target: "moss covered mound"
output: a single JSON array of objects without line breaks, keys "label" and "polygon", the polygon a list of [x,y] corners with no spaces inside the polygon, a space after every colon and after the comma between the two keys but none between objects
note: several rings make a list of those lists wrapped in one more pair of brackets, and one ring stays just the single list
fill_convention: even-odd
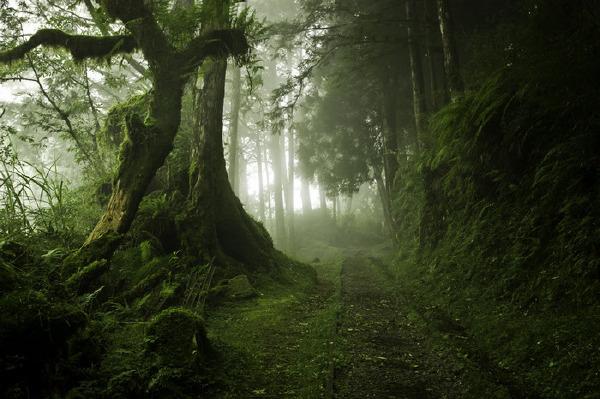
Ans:
[{"label": "moss covered mound", "polygon": [[203,320],[196,314],[186,309],[180,308],[169,308],[156,315],[149,325],[147,332],[147,351],[151,354],[156,355],[159,364],[170,367],[183,367],[195,361],[202,361],[205,355],[208,353],[209,345]]}]

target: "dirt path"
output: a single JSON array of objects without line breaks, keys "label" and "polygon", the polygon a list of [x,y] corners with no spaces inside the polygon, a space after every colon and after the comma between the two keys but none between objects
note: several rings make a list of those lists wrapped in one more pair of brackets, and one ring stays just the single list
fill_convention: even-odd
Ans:
[{"label": "dirt path", "polygon": [[447,342],[448,336],[434,330],[414,309],[411,303],[399,292],[392,275],[383,262],[358,253],[343,261],[341,273],[341,306],[337,324],[340,357],[333,372],[332,395],[336,398],[400,398],[405,399],[452,398],[510,398],[507,389],[497,384],[494,377],[470,360],[469,356]]},{"label": "dirt path", "polygon": [[416,302],[403,292],[386,262],[358,250],[349,250],[344,258],[314,265],[319,275],[318,283],[288,285],[296,278],[290,275],[287,283],[273,286],[255,300],[218,308],[208,316],[209,337],[220,346],[224,355],[222,392],[214,397],[228,399],[249,398],[350,399],[354,398],[393,399],[471,399],[511,399],[534,398],[529,395],[516,395],[490,361],[479,355],[475,346],[456,322],[446,317],[438,310]]}]

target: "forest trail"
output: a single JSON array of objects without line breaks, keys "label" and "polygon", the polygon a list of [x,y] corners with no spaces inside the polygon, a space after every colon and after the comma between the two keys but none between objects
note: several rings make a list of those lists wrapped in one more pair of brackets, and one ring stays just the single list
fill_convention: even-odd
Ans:
[{"label": "forest trail", "polygon": [[440,312],[418,303],[402,290],[391,267],[372,250],[344,248],[342,257],[314,265],[319,275],[318,283],[302,289],[265,291],[256,301],[231,305],[208,316],[209,333],[238,355],[228,361],[229,387],[219,398],[349,398],[399,399],[482,398],[498,399],[528,397],[516,394],[512,388],[507,388],[495,371],[482,362],[457,323],[445,318]]},{"label": "forest trail", "polygon": [[406,296],[399,290],[393,273],[380,258],[368,256],[358,251],[343,261],[341,271],[341,305],[337,327],[337,333],[343,361],[337,363],[333,376],[333,398],[419,399],[438,398],[509,398],[508,390],[495,382],[495,378],[477,363],[473,363],[462,349],[453,345],[450,333],[459,336],[461,330],[448,328],[442,333],[425,320]]}]

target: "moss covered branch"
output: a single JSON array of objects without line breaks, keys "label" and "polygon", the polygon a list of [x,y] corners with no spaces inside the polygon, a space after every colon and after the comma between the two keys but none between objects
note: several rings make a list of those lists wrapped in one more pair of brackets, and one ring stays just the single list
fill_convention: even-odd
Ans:
[{"label": "moss covered branch", "polygon": [[182,58],[189,68],[196,68],[201,62],[208,57],[216,57],[221,58],[229,56],[241,57],[242,59],[249,51],[250,47],[243,31],[239,29],[223,29],[208,32],[195,38],[182,53]]},{"label": "moss covered branch", "polygon": [[137,44],[133,37],[129,35],[99,36],[72,35],[56,29],[41,29],[31,36],[28,41],[12,49],[0,52],[0,63],[8,63],[22,59],[32,50],[40,46],[59,48],[63,48],[69,51],[75,60],[92,59],[100,59],[109,57],[116,54],[131,53],[136,50]]}]

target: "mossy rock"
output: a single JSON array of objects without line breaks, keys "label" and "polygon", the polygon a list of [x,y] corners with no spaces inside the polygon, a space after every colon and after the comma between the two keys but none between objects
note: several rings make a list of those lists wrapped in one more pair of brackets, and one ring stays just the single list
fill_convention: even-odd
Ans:
[{"label": "mossy rock", "polygon": [[225,281],[220,284],[221,286],[225,287],[225,295],[227,299],[234,300],[240,300],[253,298],[258,296],[258,292],[252,285],[246,275],[239,275],[231,279]]},{"label": "mossy rock", "polygon": [[158,314],[150,323],[147,331],[146,344],[146,351],[150,354],[156,355],[158,364],[167,367],[184,367],[196,361],[202,361],[209,350],[209,343],[207,338],[203,320],[196,314],[186,309],[180,308],[169,308]]}]

